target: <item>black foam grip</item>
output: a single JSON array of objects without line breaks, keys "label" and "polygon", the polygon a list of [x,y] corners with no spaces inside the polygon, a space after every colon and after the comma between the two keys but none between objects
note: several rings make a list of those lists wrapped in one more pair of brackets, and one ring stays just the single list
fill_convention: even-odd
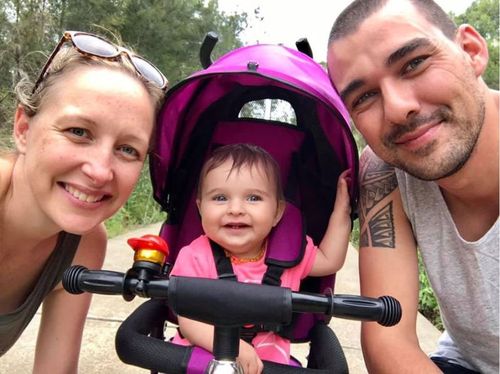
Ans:
[{"label": "black foam grip", "polygon": [[187,363],[192,352],[192,348],[171,343],[155,338],[148,336],[154,328],[160,324],[162,326],[168,311],[163,302],[156,300],[151,300],[144,303],[131,314],[122,324],[117,332],[115,340],[115,345],[118,356],[124,363],[155,371],[172,374],[181,374],[185,373]]},{"label": "black foam grip", "polygon": [[183,277],[170,277],[168,296],[169,304],[178,315],[215,325],[231,327],[254,323],[290,324],[292,315],[292,294],[291,289],[264,285],[248,284],[224,280],[219,280]]}]

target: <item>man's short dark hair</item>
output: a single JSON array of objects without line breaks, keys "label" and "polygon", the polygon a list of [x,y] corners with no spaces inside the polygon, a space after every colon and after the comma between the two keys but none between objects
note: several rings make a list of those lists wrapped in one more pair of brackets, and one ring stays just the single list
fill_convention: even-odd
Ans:
[{"label": "man's short dark hair", "polygon": [[[328,42],[328,45],[339,39],[347,36],[355,31],[364,20],[384,6],[389,0],[355,0],[349,6],[345,8],[337,18],[331,30]],[[409,0],[423,15],[428,21],[438,27],[448,38],[453,39],[457,28],[456,24],[452,20],[447,13],[432,0]]]}]

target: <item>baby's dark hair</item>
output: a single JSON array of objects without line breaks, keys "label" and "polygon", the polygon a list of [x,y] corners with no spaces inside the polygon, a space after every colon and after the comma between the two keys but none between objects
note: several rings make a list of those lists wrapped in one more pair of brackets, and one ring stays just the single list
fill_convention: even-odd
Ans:
[{"label": "baby's dark hair", "polygon": [[262,167],[269,180],[275,183],[277,200],[284,200],[283,190],[281,181],[279,165],[269,153],[260,147],[252,144],[238,143],[219,147],[215,149],[208,160],[204,164],[201,170],[199,178],[197,196],[200,197],[201,193],[202,184],[207,174],[212,170],[218,167],[228,160],[232,160],[233,162],[229,175],[234,171],[239,171],[243,166],[247,166],[251,169],[255,167]]}]

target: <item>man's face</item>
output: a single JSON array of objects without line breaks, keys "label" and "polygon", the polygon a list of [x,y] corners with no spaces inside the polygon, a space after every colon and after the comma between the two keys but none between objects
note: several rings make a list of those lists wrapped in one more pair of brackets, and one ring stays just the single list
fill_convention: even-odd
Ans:
[{"label": "man's face", "polygon": [[469,158],[479,135],[484,119],[484,99],[478,87],[478,79],[465,53],[455,41],[449,39],[435,26],[426,20],[408,1],[389,1],[388,4],[364,20],[355,32],[331,43],[328,53],[328,65],[330,76],[341,96],[356,126],[376,154],[386,162],[404,170],[417,177],[426,180],[436,180],[452,174],[461,168]]}]

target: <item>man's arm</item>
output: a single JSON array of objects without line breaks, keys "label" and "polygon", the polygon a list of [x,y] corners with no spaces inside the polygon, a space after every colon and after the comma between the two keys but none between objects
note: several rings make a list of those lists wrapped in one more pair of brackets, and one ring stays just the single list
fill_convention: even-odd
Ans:
[{"label": "man's arm", "polygon": [[365,362],[370,373],[427,373],[440,372],[419,346],[416,330],[416,323],[418,304],[418,261],[415,241],[410,224],[404,212],[394,169],[381,160],[367,147],[363,152],[360,162],[360,200],[359,204],[360,226],[360,241],[359,260],[361,291],[362,295],[373,297],[388,295],[398,299],[402,307],[402,319],[398,325],[391,327],[384,327],[374,322],[362,323],[362,345]]},{"label": "man's arm", "polygon": [[[33,373],[51,373],[55,374],[70,373],[77,373],[82,334],[92,294],[86,293],[78,295],[68,294],[60,284],[44,299],[41,322],[38,335]],[[101,269],[104,259],[107,239],[104,227],[100,226],[92,232],[83,236],[72,264],[84,265],[90,269]]]}]

